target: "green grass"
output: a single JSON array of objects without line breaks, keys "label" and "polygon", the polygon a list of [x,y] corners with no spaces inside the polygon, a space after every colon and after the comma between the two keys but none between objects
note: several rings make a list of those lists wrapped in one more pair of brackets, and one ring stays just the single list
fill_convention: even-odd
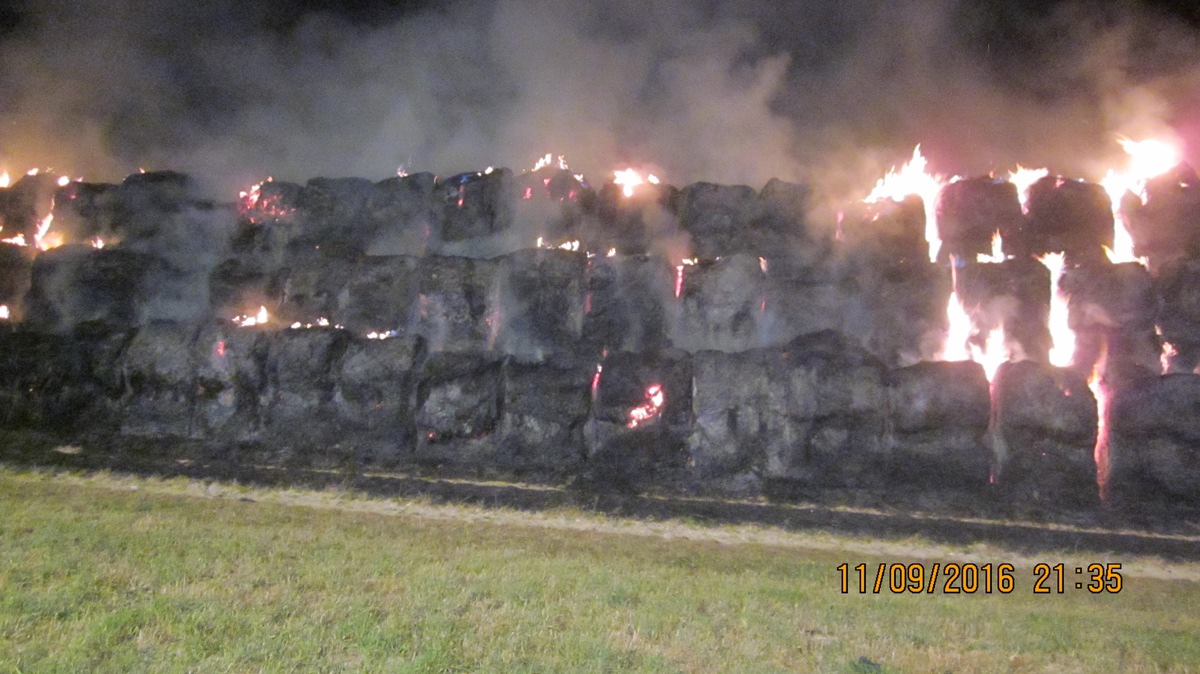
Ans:
[{"label": "green grass", "polygon": [[554,515],[582,526],[547,526],[545,517],[510,513],[494,522],[482,511],[368,499],[346,494],[258,491],[226,484],[213,497],[202,484],[105,476],[57,475],[0,468],[0,672],[235,672],[280,671],[495,672],[871,672],[1139,672],[1190,671],[1200,660],[1200,582],[1159,580],[1128,574],[1118,595],[1033,595],[1029,561],[1021,563],[1012,595],[841,595],[835,565],[904,561],[861,551],[806,550],[801,546],[714,542],[702,527],[675,525],[674,538],[590,530],[604,519],[578,512]]}]

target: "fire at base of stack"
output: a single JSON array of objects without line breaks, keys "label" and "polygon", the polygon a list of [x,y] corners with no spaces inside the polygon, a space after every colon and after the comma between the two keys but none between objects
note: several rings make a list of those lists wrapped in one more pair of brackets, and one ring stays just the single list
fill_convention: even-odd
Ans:
[{"label": "fire at base of stack", "polygon": [[[1125,205],[1134,242],[1148,262],[1113,264],[1102,253],[1113,241],[1112,204],[1100,186],[1048,176],[1028,190],[1028,203],[1007,181],[984,178],[952,183],[936,206],[940,247],[931,258],[926,233],[933,208],[918,197],[859,205],[829,229],[811,223],[809,189],[775,180],[760,189],[710,184],[593,187],[567,170],[551,166],[521,173],[500,169],[443,177],[417,173],[381,181],[315,178],[304,185],[267,180],[228,204],[202,199],[185,175],[167,172],[135,174],[120,184],[57,183],[33,175],[0,192],[0,306],[0,424],[12,431],[45,433],[90,447],[118,447],[129,438],[177,441],[205,461],[317,467],[406,468],[564,482],[617,491],[805,497],[830,489],[939,494],[1001,491],[1018,501],[1094,509],[1104,500],[1200,504],[1200,244],[1200,179],[1179,174],[1150,189],[1150,199]],[[1056,316],[1070,327],[1072,360],[1052,366]],[[1037,259],[1057,251],[1066,261],[1054,274]],[[997,231],[1004,238],[995,259],[985,259]],[[966,327],[954,327],[947,306],[966,316]],[[53,224],[46,232],[39,208],[52,208]]]}]

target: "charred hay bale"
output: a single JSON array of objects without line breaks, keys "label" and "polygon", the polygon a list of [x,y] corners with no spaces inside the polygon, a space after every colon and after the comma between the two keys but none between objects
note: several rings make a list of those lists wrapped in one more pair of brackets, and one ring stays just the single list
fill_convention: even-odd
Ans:
[{"label": "charred hay bale", "polygon": [[301,198],[305,188],[297,184],[269,179],[251,188],[238,202],[239,223],[231,238],[230,248],[233,253],[262,266],[265,270],[273,270],[282,265],[287,255],[289,245],[293,238],[299,236]]},{"label": "charred hay bale", "polygon": [[1072,370],[1027,360],[1002,364],[997,371],[993,385],[995,400],[995,421],[1001,442],[994,447],[998,469],[996,475],[998,484],[1030,498],[1055,502],[1095,503],[1097,497],[1096,470],[1093,454],[1097,424],[1096,401],[1085,380]]},{"label": "charred hay bale", "polygon": [[670,350],[656,354],[612,352],[601,362],[592,385],[592,417],[585,430],[587,449],[587,464],[581,473],[581,486],[599,491],[636,492],[652,484],[663,484],[681,475],[687,460],[686,438],[690,430],[692,410],[692,359],[686,353]]},{"label": "charred hay bale", "polygon": [[209,315],[226,320],[242,315],[253,315],[259,306],[278,307],[282,300],[285,277],[270,274],[259,264],[240,258],[229,258],[216,265],[208,277]]},{"label": "charred hay bale", "polygon": [[1200,503],[1200,374],[1173,374],[1160,377],[1146,377],[1118,390],[1110,402],[1109,427],[1109,450],[1110,482],[1114,495],[1127,502],[1159,501],[1165,499]]},{"label": "charred hay bale", "polygon": [[269,338],[266,331],[259,327],[237,327],[225,321],[212,321],[201,326],[191,349],[191,358],[195,371],[195,391],[193,427],[198,434],[216,439],[240,441],[260,438],[265,421],[263,405],[267,390],[266,366]]},{"label": "charred hay bale", "polygon": [[1019,353],[1029,358],[1044,361],[1048,356],[1051,340],[1047,325],[1050,300],[1050,272],[1044,265],[1030,258],[1019,258],[996,263],[965,262],[957,271],[957,285],[960,299],[971,316],[973,325],[982,341],[992,329],[1003,327],[1010,348],[1020,347]]},{"label": "charred hay bale", "polygon": [[39,430],[54,433],[71,434],[93,422],[96,416],[92,411],[103,407],[104,400],[90,376],[85,355],[75,340],[69,337],[20,331],[0,331],[0,428],[15,430]]},{"label": "charred hay bale", "polygon": [[167,272],[161,260],[146,254],[117,249],[96,249],[86,245],[67,245],[39,254],[33,261],[30,290],[26,300],[26,321],[30,329],[41,332],[67,334],[83,323],[93,323],[111,330],[123,330],[141,324],[149,312],[149,305],[154,293],[154,283]]},{"label": "charred hay bale", "polygon": [[497,441],[496,467],[520,473],[547,473],[562,474],[577,470],[586,453],[583,431],[591,409],[590,390],[594,370],[586,365],[550,363],[524,364],[510,360],[503,365],[502,415]]},{"label": "charred hay bale", "polygon": [[941,266],[919,259],[909,262],[891,262],[856,268],[851,278],[841,284],[848,299],[844,311],[834,315],[842,318],[841,331],[855,338],[868,350],[890,367],[901,367],[936,357],[945,337],[946,325],[946,309],[951,291],[951,275]]},{"label": "charred hay bale", "polygon": [[618,255],[590,260],[585,272],[584,316],[582,326],[582,352],[596,358],[606,351],[656,352],[668,347],[668,318],[675,302],[672,289],[676,280],[676,270],[660,258]]},{"label": "charred hay bale", "polygon": [[[595,193],[570,170],[544,168],[535,171],[523,173],[514,177],[515,193],[519,196],[514,205],[514,216],[517,221],[530,225],[532,229],[551,241],[588,239],[588,233],[581,231],[587,213],[595,200]],[[595,248],[600,249],[603,243],[597,242]]]},{"label": "charred hay bale", "polygon": [[1192,372],[1200,363],[1200,258],[1175,259],[1162,267],[1155,282],[1155,289],[1159,309],[1156,322],[1161,331],[1161,340],[1171,345],[1166,365],[1170,372]]},{"label": "charred hay bale", "polygon": [[941,190],[936,208],[939,237],[942,241],[938,259],[945,261],[951,256],[972,261],[977,254],[990,253],[992,236],[998,231],[1007,242],[1018,231],[1022,223],[1022,211],[1015,184],[985,176],[951,182]]},{"label": "charred hay bale", "polygon": [[886,479],[887,449],[884,439],[887,404],[887,391],[883,368],[877,359],[837,333],[827,331],[799,337],[783,350],[783,372],[786,377],[787,411],[790,422],[790,436],[768,453],[764,474],[771,482],[770,489],[782,493],[796,489],[874,486]]},{"label": "charred hay bale", "polygon": [[357,339],[350,342],[338,365],[334,403],[342,430],[355,446],[358,459],[367,463],[389,465],[412,455],[416,445],[416,424],[415,419],[417,379],[425,353],[425,342],[418,336],[383,339]]},{"label": "charred hay bale", "polygon": [[722,491],[753,493],[759,491],[769,457],[777,459],[787,456],[796,444],[800,429],[789,416],[786,353],[777,349],[759,349],[736,353],[701,351],[693,355],[693,426],[687,441],[689,457],[688,468],[700,485]]},{"label": "charred hay bale", "polygon": [[682,282],[678,295],[681,306],[681,316],[672,334],[672,340],[675,345],[690,351],[706,349],[737,351],[760,346],[764,324],[767,284],[762,266],[756,257],[738,253],[716,261],[681,266]]},{"label": "charred hay bale", "polygon": [[[829,330],[841,331],[847,329],[850,308],[859,301],[860,287],[851,279],[814,280],[811,268],[794,268],[762,257],[758,261],[763,274],[760,282],[763,290],[757,307],[751,307],[756,333],[748,344],[770,346],[784,345],[797,336]],[[725,262],[724,257],[718,264]]]},{"label": "charred hay bale", "polygon": [[484,354],[465,354],[431,353],[422,365],[417,385],[415,422],[417,431],[415,458],[420,462],[435,465],[444,465],[486,472],[498,451],[495,433],[500,425],[502,409],[502,362]]},{"label": "charred hay bale", "polygon": [[1099,359],[1102,351],[1107,354],[1109,364],[1121,367],[1132,365],[1158,370],[1159,347],[1155,332],[1156,304],[1153,280],[1146,268],[1137,263],[1110,264],[1105,262],[1066,269],[1059,286],[1069,297],[1068,325],[1076,334],[1076,348],[1073,365],[1086,374]]},{"label": "charred hay bale", "polygon": [[337,309],[332,312],[332,320],[357,334],[379,333],[403,336],[410,334],[418,304],[420,259],[408,256],[364,257],[356,262],[338,296]]},{"label": "charred hay bale", "polygon": [[54,200],[54,219],[51,230],[61,235],[63,243],[86,243],[98,239],[109,244],[117,239],[117,222],[120,187],[115,184],[72,182],[56,190]]},{"label": "charred hay bale", "polygon": [[1191,167],[1179,166],[1175,170],[1147,182],[1144,201],[1131,194],[1122,200],[1122,209],[1127,215],[1128,226],[1135,245],[1135,254],[1149,258],[1153,269],[1184,256],[1200,256],[1200,179]]},{"label": "charred hay bale", "polygon": [[1091,264],[1105,261],[1103,246],[1112,247],[1114,219],[1111,200],[1104,188],[1097,184],[1047,175],[1030,186],[1026,203],[1028,211],[1022,228],[1010,246],[1006,240],[1005,250],[1019,256],[1040,256],[1051,252],[1064,251],[1069,262]]},{"label": "charred hay bale", "polygon": [[929,247],[925,237],[926,221],[924,202],[919,196],[911,195],[901,201],[885,200],[871,204],[857,204],[844,215],[839,226],[841,248],[849,252],[854,258],[864,260],[863,265],[875,262],[886,264],[906,263],[915,264],[925,262],[929,256]]},{"label": "charred hay bale", "polygon": [[267,431],[272,440],[284,453],[284,458],[293,458],[318,464],[345,458],[341,455],[341,435],[336,420],[336,407],[332,404],[336,383],[337,365],[347,346],[349,335],[341,330],[326,328],[289,329],[267,334],[268,351],[266,363],[267,393]]},{"label": "charred hay bale", "polygon": [[508,230],[513,225],[513,209],[516,189],[511,171],[504,168],[485,172],[470,172],[457,175],[438,181],[435,200],[442,205],[443,213],[442,240],[448,242],[461,242],[471,239],[491,236]]},{"label": "charred hay bale", "polygon": [[421,259],[417,270],[418,296],[416,331],[426,338],[431,352],[450,351],[470,352],[495,349],[501,330],[502,278],[501,260],[482,260],[459,257],[428,256]]},{"label": "charred hay bale", "polygon": [[990,413],[989,383],[980,364],[968,361],[956,362],[924,362],[892,371],[888,381],[890,425],[895,446],[890,471],[900,481],[928,487],[973,487],[986,485],[991,470],[992,454],[985,440],[988,429]]},{"label": "charred hay bale", "polygon": [[51,210],[54,181],[51,175],[38,173],[23,176],[9,188],[0,188],[0,237],[5,239],[22,236],[27,244],[33,245],[42,220]]},{"label": "charred hay bale", "polygon": [[369,180],[358,178],[313,178],[308,181],[299,196],[296,228],[288,243],[290,251],[321,250],[326,256],[351,257],[362,254],[369,245],[369,233],[356,226],[374,186]]},{"label": "charred hay bale", "polygon": [[678,190],[672,186],[646,184],[637,186],[632,195],[626,197],[621,186],[608,183],[601,187],[596,199],[596,215],[598,220],[593,244],[596,251],[614,248],[620,253],[628,255],[652,253],[652,244],[677,234],[677,214]]},{"label": "charred hay bale", "polygon": [[503,292],[501,310],[499,347],[506,353],[534,360],[542,360],[549,356],[564,356],[576,351],[582,333],[585,307],[584,276],[588,261],[585,254],[561,250],[532,249],[517,252],[502,258]]},{"label": "charred hay bale", "polygon": [[24,301],[30,286],[35,249],[28,247],[5,243],[0,243],[0,304],[9,308],[9,317],[4,320],[20,321],[24,314]]},{"label": "charred hay bale", "polygon": [[417,173],[405,176],[392,178],[374,184],[368,193],[359,218],[356,235],[365,242],[364,250],[369,255],[395,256],[400,255],[424,255],[441,231],[444,211],[435,200],[436,178],[432,173]]},{"label": "charred hay bale", "polygon": [[692,184],[683,188],[680,195],[680,224],[691,236],[693,255],[701,259],[709,260],[753,249],[748,236],[748,227],[758,207],[758,195],[752,188],[742,185],[720,185],[702,182]]},{"label": "charred hay bale", "polygon": [[192,421],[196,393],[195,366],[191,356],[196,330],[194,326],[167,322],[152,322],[139,329],[122,356],[122,369],[125,374],[128,390],[123,402],[120,433],[129,435],[159,437],[192,437],[194,433]]},{"label": "charred hay bale", "polygon": [[[322,319],[329,321],[340,314],[346,298],[346,288],[352,282],[359,267],[355,260],[339,257],[321,255],[315,252],[307,254],[297,253],[289,257],[287,266],[279,272],[278,277],[268,282],[268,288],[277,287],[282,291],[278,312],[278,319],[281,325],[304,324],[322,324]],[[257,307],[252,305],[237,313],[252,314]]]}]

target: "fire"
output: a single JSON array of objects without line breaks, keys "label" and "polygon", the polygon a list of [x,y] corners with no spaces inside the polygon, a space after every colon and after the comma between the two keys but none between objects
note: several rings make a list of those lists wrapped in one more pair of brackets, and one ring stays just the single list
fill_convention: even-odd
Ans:
[{"label": "fire", "polygon": [[632,197],[636,187],[645,184],[659,185],[661,181],[653,174],[648,174],[644,177],[635,169],[631,168],[627,168],[622,170],[614,171],[614,184],[621,186],[624,197]]},{"label": "fire", "polygon": [[628,428],[636,428],[639,424],[654,418],[660,414],[665,400],[663,388],[660,384],[651,384],[645,391],[646,402],[630,410]]},{"label": "fire", "polygon": [[3,171],[5,172],[0,173],[0,188],[6,188],[10,187],[11,183],[11,177],[8,171]]},{"label": "fire", "polygon": [[105,243],[101,237],[95,236],[90,242],[93,247],[97,249],[104,249]]},{"label": "fire", "polygon": [[689,259],[682,259],[681,264],[676,266],[676,275],[674,287],[674,296],[678,299],[681,295],[684,278],[684,270],[685,266],[694,266],[697,261],[694,257]]},{"label": "fire", "polygon": [[579,240],[568,241],[557,245],[551,244],[546,244],[542,236],[536,239],[536,247],[540,249],[554,250],[556,249],[574,252],[578,252],[580,244]]},{"label": "fire", "polygon": [[1006,257],[1003,251],[1003,243],[1000,231],[995,231],[991,240],[991,251],[990,255],[986,254],[977,254],[977,262],[982,263],[1000,263],[1005,261]]},{"label": "fire", "polygon": [[1007,343],[1007,335],[1002,325],[989,331],[982,347],[970,340],[976,333],[972,318],[957,292],[957,279],[955,274],[946,312],[949,326],[946,339],[938,359],[945,361],[973,361],[983,366],[988,382],[992,381],[996,372],[1001,364],[1009,359],[1010,355]]},{"label": "fire", "polygon": [[390,331],[380,332],[374,331],[370,332],[366,335],[367,339],[376,340],[383,340],[395,337],[399,334],[397,330],[388,330]]},{"label": "fire", "polygon": [[890,199],[899,202],[909,195],[919,195],[924,203],[926,226],[925,237],[929,247],[930,261],[935,263],[942,244],[937,230],[936,209],[937,197],[947,181],[943,176],[927,173],[927,160],[920,154],[920,144],[914,148],[912,160],[898,168],[894,167],[882,178],[876,184],[874,188],[864,201],[868,203],[876,203],[884,199]]},{"label": "fire", "polygon": [[1151,139],[1136,141],[1119,137],[1118,141],[1129,158],[1128,167],[1123,173],[1110,169],[1100,183],[1111,199],[1114,218],[1114,244],[1112,249],[1106,249],[1106,253],[1112,263],[1135,262],[1147,263],[1146,259],[1134,257],[1133,244],[1121,203],[1127,193],[1132,193],[1145,203],[1146,197],[1146,183],[1151,179],[1167,172],[1179,164],[1182,158],[1182,151],[1176,144],[1161,140]]},{"label": "fire", "polygon": [[993,381],[996,372],[1001,364],[1007,360],[1009,356],[1006,344],[1006,334],[1004,328],[1000,326],[993,329],[989,332],[982,349],[974,343],[970,344],[971,359],[984,367],[986,377],[989,382]]},{"label": "fire", "polygon": [[265,306],[260,306],[257,312],[254,316],[244,315],[240,315],[232,319],[232,322],[240,327],[252,327],[265,324],[269,321],[269,314]]},{"label": "fire", "polygon": [[1105,343],[1100,356],[1093,369],[1088,381],[1089,388],[1094,394],[1097,405],[1097,432],[1094,450],[1094,457],[1097,473],[1097,479],[1101,500],[1107,500],[1109,477],[1109,389],[1104,373],[1107,366],[1107,344]]},{"label": "fire", "polygon": [[[37,230],[34,235],[34,247],[43,250],[48,250],[63,245],[64,241],[62,235],[58,233],[48,233],[54,219],[53,212],[42,219],[39,223]],[[0,239],[0,242],[7,243],[19,246],[25,247],[29,245],[23,233],[9,238]]]},{"label": "fire", "polygon": [[60,176],[57,181],[57,186],[64,187],[71,183],[71,179],[67,176]]},{"label": "fire", "polygon": [[10,319],[10,313],[9,308],[5,305],[0,305],[0,320],[6,320]]},{"label": "fire", "polygon": [[1016,187],[1021,207],[1023,212],[1028,212],[1027,202],[1028,200],[1028,191],[1032,184],[1049,174],[1049,170],[1045,168],[1035,169],[1030,169],[1018,165],[1016,170],[1008,174],[1008,181]]},{"label": "fire", "polygon": [[1038,259],[1051,273],[1051,301],[1048,325],[1052,340],[1052,347],[1049,353],[1049,359],[1052,365],[1059,367],[1069,367],[1073,361],[1076,337],[1074,331],[1070,329],[1068,321],[1069,306],[1067,297],[1060,287],[1060,282],[1063,274],[1065,256],[1063,252],[1046,254]]},{"label": "fire", "polygon": [[565,161],[564,155],[559,155],[555,158],[551,153],[547,153],[544,157],[540,158],[535,164],[532,170],[534,172],[548,166],[563,170],[569,170],[569,167]]}]

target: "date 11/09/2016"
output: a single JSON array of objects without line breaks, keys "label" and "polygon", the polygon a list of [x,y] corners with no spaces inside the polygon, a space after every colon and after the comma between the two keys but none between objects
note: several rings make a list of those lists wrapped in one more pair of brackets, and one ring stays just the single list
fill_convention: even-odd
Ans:
[{"label": "date 11/09/2016", "polygon": [[[852,567],[845,562],[835,567],[839,574],[841,593],[877,594],[885,592],[918,594],[922,593],[959,594],[993,593],[1008,594],[1018,590],[1014,564],[1009,563],[987,564],[965,563],[884,563],[868,566],[864,562]],[[1117,594],[1122,588],[1121,563],[1094,563],[1083,566],[1068,566],[1062,563],[1055,564],[1039,563],[1032,567],[1034,580],[1028,591],[1037,594],[1061,594],[1074,590],[1097,594],[1104,593]]]}]

